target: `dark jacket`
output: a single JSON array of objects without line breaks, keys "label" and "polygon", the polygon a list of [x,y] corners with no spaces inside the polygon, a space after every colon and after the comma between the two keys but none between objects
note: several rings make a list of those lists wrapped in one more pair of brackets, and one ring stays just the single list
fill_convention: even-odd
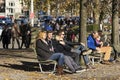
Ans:
[{"label": "dark jacket", "polygon": [[68,45],[67,44],[65,45],[60,44],[59,42],[60,41],[56,42],[56,47],[55,52],[60,52],[65,54],[63,55],[72,56],[70,57],[75,57],[76,55],[76,53],[71,52],[71,47]]},{"label": "dark jacket", "polygon": [[11,30],[6,28],[6,29],[3,30],[1,35],[1,39],[3,44],[10,44],[11,34]]},{"label": "dark jacket", "polygon": [[39,59],[37,60],[46,60],[50,58],[50,56],[54,53],[52,52],[51,52],[49,47],[48,44],[44,43],[41,39],[38,39],[36,42],[36,51]]},{"label": "dark jacket", "polygon": [[20,32],[21,36],[27,36],[27,32],[30,31],[31,33],[31,29],[29,25],[27,24],[23,24],[21,25],[20,26]]}]

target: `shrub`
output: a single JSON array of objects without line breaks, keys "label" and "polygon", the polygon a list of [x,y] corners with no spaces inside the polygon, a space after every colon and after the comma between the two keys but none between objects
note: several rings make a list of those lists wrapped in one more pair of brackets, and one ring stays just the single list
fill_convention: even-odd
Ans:
[{"label": "shrub", "polygon": [[95,31],[99,30],[99,25],[97,24],[90,24],[88,25],[87,26],[87,32]]},{"label": "shrub", "polygon": [[[87,26],[87,31],[88,33],[92,31],[96,31],[99,30],[99,25],[97,24],[90,24],[88,25]],[[79,26],[76,26],[72,27],[72,29],[76,35],[77,34],[79,33]]]}]

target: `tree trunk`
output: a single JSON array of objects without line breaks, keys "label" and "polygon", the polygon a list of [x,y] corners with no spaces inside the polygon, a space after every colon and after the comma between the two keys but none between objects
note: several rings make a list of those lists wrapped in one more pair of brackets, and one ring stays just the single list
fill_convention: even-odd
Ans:
[{"label": "tree trunk", "polygon": [[87,16],[86,12],[86,8],[85,3],[86,5],[87,0],[80,0],[80,22],[79,35],[79,41],[85,44],[86,45],[87,45],[86,42],[87,41],[86,37],[87,35],[86,24],[87,20],[86,22],[87,18],[86,14]]},{"label": "tree trunk", "polygon": [[96,6],[96,8],[94,10],[94,14],[95,24],[99,24],[99,19],[100,13],[99,8],[100,10],[100,4],[99,6],[100,2],[99,0],[95,0]]},{"label": "tree trunk", "polygon": [[113,0],[113,3],[112,8],[113,6],[112,11],[112,44],[115,45],[119,45],[119,22],[118,11],[116,10],[117,8],[116,3],[117,5],[116,1],[117,3],[117,0]]},{"label": "tree trunk", "polygon": [[[119,34],[119,22],[118,11],[118,7],[117,9],[118,5],[117,7],[118,3],[117,1],[119,0],[112,0],[113,4],[112,2],[112,42],[113,46],[116,51],[116,52],[120,52],[120,47]],[[116,57],[117,59],[118,55],[117,53],[115,57]]]}]

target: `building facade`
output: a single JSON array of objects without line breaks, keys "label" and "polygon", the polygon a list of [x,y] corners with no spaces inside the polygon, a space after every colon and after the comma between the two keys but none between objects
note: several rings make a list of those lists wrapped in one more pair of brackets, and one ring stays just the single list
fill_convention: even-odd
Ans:
[{"label": "building facade", "polygon": [[23,1],[21,0],[0,0],[0,17],[8,17],[17,18],[18,16],[23,14]]}]

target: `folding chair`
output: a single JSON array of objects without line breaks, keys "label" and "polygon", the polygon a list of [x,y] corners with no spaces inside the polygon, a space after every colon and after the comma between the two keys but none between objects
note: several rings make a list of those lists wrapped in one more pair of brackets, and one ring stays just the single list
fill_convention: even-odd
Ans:
[{"label": "folding chair", "polygon": [[[99,63],[103,60],[103,53],[100,53],[96,51],[93,51],[90,55],[89,53],[89,58],[93,66],[95,63],[95,62]],[[96,60],[97,61],[95,61],[95,60]]]},{"label": "folding chair", "polygon": [[[40,59],[36,52],[35,48],[33,48],[34,51],[37,56],[37,58],[39,65],[39,66],[41,73],[54,73],[56,71],[56,67],[57,63],[55,60],[44,60],[46,61],[39,60]],[[48,65],[53,65],[54,66],[52,70],[46,71],[43,70],[43,65],[50,66]]]},{"label": "folding chair", "polygon": [[[39,67],[41,72],[44,73],[53,73],[57,70],[56,69],[57,62],[53,60],[48,60],[44,61],[39,61]],[[54,66],[52,70],[47,71],[43,71],[43,69],[42,65],[47,65],[47,66],[51,65],[52,63]]]}]

